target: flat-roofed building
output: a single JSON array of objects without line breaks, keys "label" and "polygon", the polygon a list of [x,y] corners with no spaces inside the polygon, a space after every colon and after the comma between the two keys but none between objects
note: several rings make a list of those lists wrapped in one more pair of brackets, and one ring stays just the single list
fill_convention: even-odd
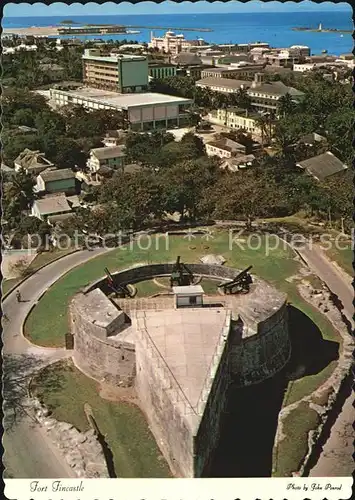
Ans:
[{"label": "flat-roofed building", "polygon": [[163,61],[161,62],[153,61],[148,63],[149,71],[149,77],[153,79],[162,79],[170,77],[176,76],[176,66],[170,63],[166,63]]},{"label": "flat-roofed building", "polygon": [[158,128],[170,128],[174,126],[185,126],[188,122],[189,110],[194,100],[157,93],[120,94],[115,92],[92,88],[83,88],[76,91],[64,91],[57,89],[51,89],[51,100],[55,107],[73,104],[82,106],[89,109],[111,109],[120,110],[125,113],[129,128],[136,131],[153,129]]},{"label": "flat-roofed building", "polygon": [[141,92],[147,90],[148,86],[148,62],[146,56],[137,55],[113,54],[103,55],[99,49],[86,49],[82,57],[83,61],[83,81],[87,84],[95,87],[113,90],[122,93],[128,93]]}]

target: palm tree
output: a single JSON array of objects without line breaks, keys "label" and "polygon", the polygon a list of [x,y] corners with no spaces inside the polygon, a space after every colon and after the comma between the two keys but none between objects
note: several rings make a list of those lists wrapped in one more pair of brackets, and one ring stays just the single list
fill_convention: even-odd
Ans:
[{"label": "palm tree", "polygon": [[279,114],[283,116],[284,117],[289,114],[291,114],[295,107],[295,104],[293,100],[291,94],[287,93],[279,99],[278,104],[278,108]]}]

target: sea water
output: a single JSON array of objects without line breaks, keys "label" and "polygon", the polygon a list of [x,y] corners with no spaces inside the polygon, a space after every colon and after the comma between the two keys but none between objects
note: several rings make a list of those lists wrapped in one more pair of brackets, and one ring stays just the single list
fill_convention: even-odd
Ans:
[{"label": "sea water", "polygon": [[[209,43],[246,43],[256,41],[268,42],[273,47],[286,47],[297,44],[310,46],[312,54],[320,54],[323,50],[327,50],[329,54],[339,55],[345,53],[350,53],[353,49],[352,34],[303,32],[293,31],[292,27],[310,27],[317,28],[320,22],[324,28],[333,28],[347,30],[353,30],[353,24],[350,11],[334,10],[318,12],[266,12],[250,13],[176,14],[88,16],[70,16],[78,25],[89,24],[114,24],[147,26],[147,28],[139,28],[140,34],[108,35],[104,36],[94,35],[78,37],[84,39],[96,38],[109,39],[125,39],[141,42],[149,42],[152,26],[162,26],[168,28],[210,28],[212,32],[184,32],[185,38],[190,39],[202,38]],[[66,17],[60,16],[50,17],[4,17],[2,23],[3,28],[15,28],[37,26],[56,26]],[[161,36],[166,30],[154,30],[154,36]]]}]

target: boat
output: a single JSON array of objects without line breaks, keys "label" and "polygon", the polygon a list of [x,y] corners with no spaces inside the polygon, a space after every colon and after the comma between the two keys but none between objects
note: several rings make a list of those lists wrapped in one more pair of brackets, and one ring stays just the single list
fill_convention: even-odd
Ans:
[{"label": "boat", "polygon": [[322,49],[322,53],[325,54],[328,52],[325,48],[323,51]]},{"label": "boat", "polygon": [[139,34],[140,32],[141,31],[133,30],[127,30],[126,33],[129,34]]}]

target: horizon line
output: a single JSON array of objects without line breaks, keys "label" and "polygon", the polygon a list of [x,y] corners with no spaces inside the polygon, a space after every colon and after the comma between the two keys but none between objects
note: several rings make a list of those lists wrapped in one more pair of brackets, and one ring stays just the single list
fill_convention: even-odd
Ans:
[{"label": "horizon line", "polygon": [[[170,15],[176,15],[180,16],[191,15],[198,15],[221,14],[240,14],[251,13],[255,14],[259,13],[254,10],[250,11],[236,12],[235,11],[229,12],[198,12],[180,13],[176,12],[164,13],[154,13],[155,16]],[[153,15],[148,13],[141,13],[143,14],[135,13],[117,14],[111,13],[113,14],[75,14],[67,17],[69,18],[76,17],[99,17],[122,16],[149,15]],[[339,11],[346,12],[346,9],[337,9],[335,8],[331,10],[316,11],[304,10],[287,11],[283,10],[277,11],[270,11],[258,12],[263,14],[286,13],[298,13],[302,12],[313,13],[319,13]],[[32,16],[28,15],[18,16],[4,16],[3,14],[3,19],[8,18],[42,17],[62,17],[62,14],[46,15],[37,15]]]}]

